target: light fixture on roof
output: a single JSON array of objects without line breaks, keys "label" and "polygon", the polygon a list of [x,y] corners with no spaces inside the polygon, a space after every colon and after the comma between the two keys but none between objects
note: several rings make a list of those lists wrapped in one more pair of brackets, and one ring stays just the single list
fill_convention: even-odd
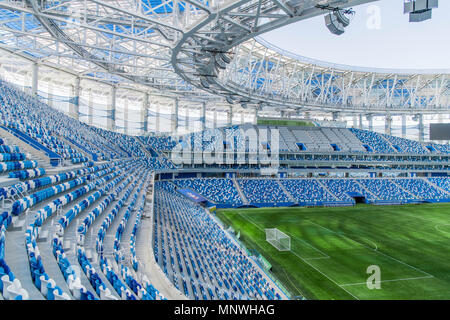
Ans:
[{"label": "light fixture on roof", "polygon": [[202,86],[206,89],[209,89],[210,88],[210,84],[209,83],[206,79],[205,77],[200,77],[200,82]]},{"label": "light fixture on roof", "polygon": [[316,5],[316,9],[317,8],[330,11],[332,11],[325,16],[325,23],[330,32],[336,35],[340,35],[344,33],[346,28],[350,23],[350,19],[356,12],[352,9],[341,9],[337,7],[333,7],[326,5]]},{"label": "light fixture on roof", "polygon": [[405,0],[404,5],[404,14],[409,13],[409,22],[421,22],[432,18],[432,8],[438,8],[438,0]]},{"label": "light fixture on roof", "polygon": [[228,103],[230,104],[234,104],[234,101],[232,97],[230,96],[226,96],[226,98],[225,98]]}]

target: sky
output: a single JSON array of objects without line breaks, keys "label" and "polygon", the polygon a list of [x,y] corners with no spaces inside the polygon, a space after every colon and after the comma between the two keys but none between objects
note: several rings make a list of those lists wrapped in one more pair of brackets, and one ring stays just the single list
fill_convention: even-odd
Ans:
[{"label": "sky", "polygon": [[409,23],[409,16],[403,13],[403,0],[380,0],[371,3],[354,7],[356,14],[344,34],[338,36],[331,34],[325,25],[323,16],[297,22],[262,35],[263,39],[279,47],[300,55],[324,61],[363,67],[422,69],[450,69],[450,1],[446,0],[439,1],[439,8],[433,10],[431,20],[417,23]]}]

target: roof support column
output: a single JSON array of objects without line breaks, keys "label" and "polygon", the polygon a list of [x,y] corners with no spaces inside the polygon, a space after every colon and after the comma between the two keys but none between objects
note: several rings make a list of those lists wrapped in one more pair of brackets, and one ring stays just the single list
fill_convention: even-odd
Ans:
[{"label": "roof support column", "polygon": [[172,129],[171,127],[172,134],[176,134],[176,133],[178,130],[178,123],[179,105],[179,98],[175,98],[174,101],[172,113]]},{"label": "roof support column", "polygon": [[338,121],[339,117],[339,112],[335,111],[333,111],[332,114],[332,120],[334,121]]},{"label": "roof support column", "polygon": [[48,81],[47,101],[47,103],[50,107],[54,108],[53,90],[53,83],[52,81]]},{"label": "roof support column", "polygon": [[423,142],[424,140],[424,129],[423,114],[418,114],[417,117],[418,117],[419,125],[419,142]]},{"label": "roof support column", "polygon": [[[92,126],[93,124],[93,99],[92,88],[90,88],[89,91],[88,112],[88,124]],[[108,122],[108,119],[107,120]]]},{"label": "roof support column", "polygon": [[213,127],[214,129],[217,128],[217,108],[215,108],[214,111],[213,117],[214,115],[213,122]]},{"label": "roof support column", "polygon": [[203,102],[202,105],[202,119],[201,117],[202,125],[202,130],[205,130],[206,128],[206,102]]},{"label": "roof support column", "polygon": [[161,118],[160,113],[160,103],[159,101],[156,105],[156,109],[155,122],[155,131],[158,133],[160,133],[160,122]]},{"label": "roof support column", "polygon": [[116,122],[115,124],[116,118],[116,93],[117,89],[116,85],[111,87],[110,98],[110,103],[108,112],[107,123],[107,129],[111,131],[116,131]]},{"label": "roof support column", "polygon": [[129,134],[129,120],[128,122],[129,116],[128,118],[129,112],[129,99],[128,94],[125,98],[124,111],[124,132],[125,134]]},{"label": "roof support column", "polygon": [[401,118],[402,124],[401,131],[403,139],[404,138],[406,138],[406,132],[407,128],[406,127],[406,116],[404,113]]},{"label": "roof support column", "polygon": [[148,132],[148,118],[149,100],[149,93],[147,92],[145,93],[144,94],[143,107],[141,111],[142,132],[142,134],[146,135]]},{"label": "roof support column", "polygon": [[69,116],[77,120],[79,120],[79,109],[80,89],[80,78],[76,76],[74,85],[72,87],[72,98],[69,104]]},{"label": "roof support column", "polygon": [[387,114],[385,118],[385,134],[390,135],[391,135],[392,122],[392,118],[390,114]]},{"label": "roof support column", "polygon": [[363,117],[361,113],[359,115],[359,120],[358,127],[359,129],[363,129]]},{"label": "roof support column", "polygon": [[38,75],[39,71],[38,63],[34,62],[32,65],[32,78],[31,91],[31,95],[33,96],[37,96],[38,86]]},{"label": "roof support column", "polygon": [[245,122],[245,117],[244,110],[241,110],[241,124],[244,124]]},{"label": "roof support column", "polygon": [[368,121],[368,127],[369,131],[373,131],[373,116],[372,114],[368,114],[367,113],[366,118]]},{"label": "roof support column", "polygon": [[228,126],[232,126],[233,118],[233,109],[231,105],[227,113],[227,124]]}]

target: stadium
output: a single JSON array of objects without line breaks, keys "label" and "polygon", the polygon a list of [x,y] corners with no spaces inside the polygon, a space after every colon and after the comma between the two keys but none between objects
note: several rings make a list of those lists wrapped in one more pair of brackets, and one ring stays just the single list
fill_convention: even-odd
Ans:
[{"label": "stadium", "polygon": [[[403,300],[450,300],[450,76],[450,69],[391,68],[365,67],[301,56],[267,41],[263,34],[312,19],[320,19],[323,29],[337,39],[350,28],[358,9],[378,1],[366,0],[113,0],[68,0],[62,1],[0,0],[0,300]],[[421,26],[442,8],[437,0],[395,0],[409,24]]]}]

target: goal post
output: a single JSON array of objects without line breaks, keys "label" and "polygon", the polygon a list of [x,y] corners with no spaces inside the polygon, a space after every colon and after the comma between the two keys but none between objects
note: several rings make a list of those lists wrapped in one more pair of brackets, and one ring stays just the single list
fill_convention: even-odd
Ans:
[{"label": "goal post", "polygon": [[267,228],[269,229],[265,229],[266,237],[266,241],[273,245],[277,250],[282,251],[290,251],[291,247],[291,241],[290,237],[281,231],[276,228]]}]

